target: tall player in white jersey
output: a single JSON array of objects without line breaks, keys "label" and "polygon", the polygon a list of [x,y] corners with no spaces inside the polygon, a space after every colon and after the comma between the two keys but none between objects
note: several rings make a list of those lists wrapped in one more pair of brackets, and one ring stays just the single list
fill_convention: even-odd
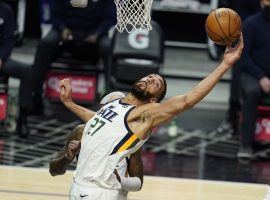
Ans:
[{"label": "tall player in white jersey", "polygon": [[[176,96],[160,103],[166,92],[166,84],[165,79],[156,74],[147,76],[139,80],[132,86],[131,91],[124,99],[116,100],[106,105],[99,110],[87,124],[83,133],[80,153],[77,166],[74,177],[75,185],[74,183],[71,190],[79,190],[84,187],[87,188],[87,197],[92,200],[118,200],[120,195],[119,190],[121,186],[114,172],[118,163],[122,161],[125,157],[134,152],[146,141],[152,128],[166,122],[186,110],[191,108],[205,97],[212,89],[223,75],[223,74],[229,70],[240,57],[243,49],[243,39],[241,34],[238,45],[235,47],[228,46],[224,54],[223,60],[212,73],[211,73],[204,79],[191,91],[183,95]],[[76,199],[77,197],[72,198],[70,199]]]},{"label": "tall player in white jersey", "polygon": [[[143,180],[143,168],[141,156],[141,151],[137,151],[128,158],[122,160],[117,166],[115,173],[121,183],[122,194],[120,200],[126,200],[127,198],[128,191],[138,191],[141,189]],[[55,158],[50,161],[50,172],[52,176],[61,175],[65,174],[68,166],[75,157],[79,155],[80,147],[80,143],[85,124],[76,126],[68,137],[66,144],[59,152]],[[80,106],[75,103],[70,99],[69,105],[66,107],[73,111],[73,109],[70,109],[70,105],[75,106],[79,112],[76,113],[81,120],[85,122],[89,121],[91,119],[93,111]],[[111,92],[102,98],[100,105],[102,106],[106,104],[115,99],[124,98],[125,94],[121,92]],[[65,79],[61,81],[62,88],[71,91],[71,79]],[[64,104],[66,99],[61,95],[66,95],[61,93],[60,97]],[[86,197],[85,194],[79,193],[80,197]],[[76,191],[71,191],[71,196],[77,195],[72,193]]]}]

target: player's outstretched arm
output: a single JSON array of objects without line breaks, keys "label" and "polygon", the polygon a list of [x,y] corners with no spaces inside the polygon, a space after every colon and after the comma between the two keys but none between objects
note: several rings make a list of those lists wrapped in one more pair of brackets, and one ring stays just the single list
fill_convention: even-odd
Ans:
[{"label": "player's outstretched arm", "polygon": [[186,110],[191,108],[200,101],[210,92],[220,79],[234,64],[241,56],[244,44],[243,43],[243,36],[241,35],[237,46],[233,48],[230,46],[228,46],[224,54],[223,60],[215,70],[211,73],[189,92],[183,95],[177,96],[170,99],[162,103],[157,105],[153,108],[145,112],[142,116],[144,118],[150,118],[152,123],[151,126],[153,127],[165,122],[171,119],[180,113]]},{"label": "player's outstretched arm", "polygon": [[77,125],[79,126],[75,127],[69,136],[65,145],[59,152],[55,158],[50,161],[49,170],[50,174],[53,176],[65,174],[67,167],[78,153],[80,149],[80,139],[81,139],[84,128],[85,125]]},{"label": "player's outstretched arm", "polygon": [[72,91],[71,84],[71,80],[68,78],[66,78],[60,81],[60,98],[63,104],[72,112],[77,116],[84,122],[88,122],[95,114],[95,112],[91,110],[85,108],[73,102],[71,95]]}]

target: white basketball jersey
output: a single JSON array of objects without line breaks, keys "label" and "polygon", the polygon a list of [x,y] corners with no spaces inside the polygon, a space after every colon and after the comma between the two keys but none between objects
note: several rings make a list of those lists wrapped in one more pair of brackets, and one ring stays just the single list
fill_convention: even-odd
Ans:
[{"label": "white basketball jersey", "polygon": [[[103,188],[112,189],[120,189],[121,185],[117,180],[115,174],[113,173],[119,164],[123,164],[123,159],[137,150],[144,144],[146,140],[140,140],[129,128],[127,124],[127,117],[130,112],[135,106],[127,104],[121,103],[121,100],[117,99],[103,106],[96,114],[86,125],[82,136],[81,147],[76,169],[74,173],[74,177],[76,181],[86,183],[94,183]],[[124,174],[121,170],[120,175]]]}]

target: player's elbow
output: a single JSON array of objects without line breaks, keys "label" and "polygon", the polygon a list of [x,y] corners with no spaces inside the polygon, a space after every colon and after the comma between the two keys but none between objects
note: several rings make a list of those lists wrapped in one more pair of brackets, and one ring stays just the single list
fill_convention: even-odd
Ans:
[{"label": "player's elbow", "polygon": [[51,176],[55,177],[53,176],[61,175],[65,174],[66,170],[64,169],[57,169],[57,167],[55,167],[53,162],[50,162],[49,172],[51,175]]},{"label": "player's elbow", "polygon": [[141,187],[136,190],[136,191],[140,191],[142,189],[142,185]]},{"label": "player's elbow", "polygon": [[53,169],[50,165],[49,172],[51,175],[52,177],[53,175],[53,177],[57,175],[56,171],[54,170]]},{"label": "player's elbow", "polygon": [[140,191],[142,189],[143,185],[143,180],[141,178],[141,184],[137,191]]},{"label": "player's elbow", "polygon": [[52,177],[53,175],[53,177],[57,175],[57,173],[51,169],[49,169],[49,173],[50,173]]},{"label": "player's elbow", "polygon": [[49,171],[51,175],[51,176],[55,177],[54,176],[66,174],[64,173],[67,171],[63,170],[59,171],[61,170],[56,171],[58,170],[54,170],[50,168]]},{"label": "player's elbow", "polygon": [[139,177],[121,177],[121,186],[123,190],[137,192],[135,191],[139,191],[142,187],[142,182]]}]

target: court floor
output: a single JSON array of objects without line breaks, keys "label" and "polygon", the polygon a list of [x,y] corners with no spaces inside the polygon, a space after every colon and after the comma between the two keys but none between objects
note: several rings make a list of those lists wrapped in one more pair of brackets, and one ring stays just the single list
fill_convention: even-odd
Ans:
[{"label": "court floor", "polygon": [[[262,200],[267,186],[263,184],[257,184],[211,181],[205,181],[189,179],[174,178],[156,177],[146,176],[142,190],[138,192],[130,192],[128,200],[174,200],[178,199],[185,200]],[[72,177],[72,173],[70,170],[66,175],[55,177],[50,177],[48,170],[49,169],[0,166],[0,199],[3,200],[50,200],[48,199],[61,200],[68,199],[68,195],[69,185]]]}]

